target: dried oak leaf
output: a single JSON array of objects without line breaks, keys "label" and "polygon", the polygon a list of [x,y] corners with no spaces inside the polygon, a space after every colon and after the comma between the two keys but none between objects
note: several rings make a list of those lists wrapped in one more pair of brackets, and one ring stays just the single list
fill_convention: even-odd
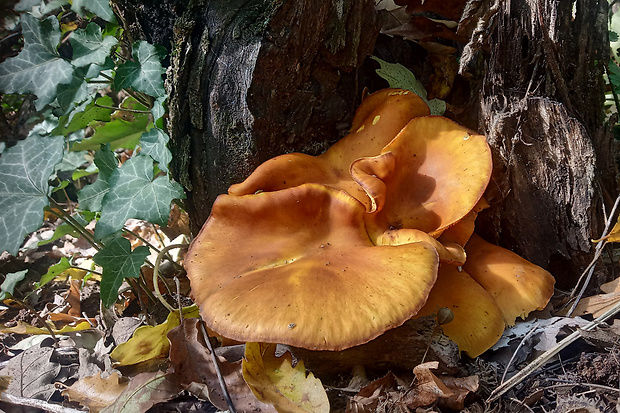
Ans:
[{"label": "dried oak leaf", "polygon": [[61,393],[71,401],[77,402],[87,407],[91,413],[95,413],[99,412],[104,408],[114,403],[127,386],[127,382],[122,382],[120,375],[116,372],[114,372],[105,379],[101,378],[101,373],[81,379],[76,382]]},{"label": "dried oak leaf", "polygon": [[[207,399],[220,410],[224,410],[228,408],[210,355],[198,328],[198,319],[193,318],[184,320],[179,326],[171,330],[167,335],[170,342],[170,359],[174,373],[174,379],[178,381],[180,385],[201,399]],[[222,357],[218,357],[219,365],[229,393],[234,404],[238,411],[260,411],[266,413],[276,412],[272,405],[263,403],[256,398],[243,378],[241,367],[241,361],[232,364]]]}]

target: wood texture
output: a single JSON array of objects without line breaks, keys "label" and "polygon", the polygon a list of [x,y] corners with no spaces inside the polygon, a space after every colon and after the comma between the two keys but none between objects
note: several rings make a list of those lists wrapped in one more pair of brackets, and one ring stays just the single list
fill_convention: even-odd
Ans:
[{"label": "wood texture", "polygon": [[[602,231],[603,203],[609,208],[615,196],[615,167],[613,140],[604,119],[604,89],[603,70],[609,54],[606,17],[607,1],[577,0],[573,19],[573,2],[546,0],[513,0],[495,3],[495,12],[486,14],[485,30],[481,33],[487,40],[481,45],[484,65],[478,98],[472,101],[472,111],[477,117],[479,131],[486,135],[494,151],[494,175],[488,193],[493,207],[479,218],[481,232],[490,241],[512,249],[537,264],[549,269],[556,277],[561,288],[570,288],[592,255],[592,239]],[[487,12],[494,4],[486,4]]]}]

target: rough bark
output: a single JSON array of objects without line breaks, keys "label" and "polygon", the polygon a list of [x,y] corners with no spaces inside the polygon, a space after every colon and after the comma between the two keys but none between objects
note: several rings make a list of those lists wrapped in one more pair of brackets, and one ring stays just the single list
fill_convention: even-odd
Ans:
[{"label": "rough bark", "polygon": [[[343,135],[356,105],[356,78],[355,69],[372,50],[379,27],[372,0],[355,1],[309,2],[262,0],[195,1],[186,6],[176,2],[166,1],[161,2],[169,12],[167,16],[153,17],[146,11],[163,5],[145,6],[131,0],[116,2],[125,11],[132,2],[133,11],[124,13],[125,26],[130,26],[135,37],[163,42],[172,41],[171,68],[168,73],[169,107],[170,118],[168,123],[174,156],[172,167],[176,178],[188,191],[186,206],[191,218],[193,232],[197,232],[208,217],[213,200],[233,183],[241,182],[256,166],[275,155],[295,151],[318,154]],[[175,15],[172,37],[150,20],[162,21],[164,28]]]},{"label": "rough bark", "polygon": [[487,226],[482,231],[489,240],[514,250],[535,263],[551,270],[562,288],[573,286],[577,276],[592,256],[592,239],[602,231],[602,205],[610,206],[615,196],[615,173],[613,140],[604,118],[604,65],[608,61],[609,45],[607,34],[607,2],[603,0],[578,0],[573,18],[573,1],[539,0],[513,0],[487,4],[485,30],[487,56],[478,98],[473,101],[480,131],[486,135],[494,151],[494,174],[488,193],[494,206],[479,219]]}]

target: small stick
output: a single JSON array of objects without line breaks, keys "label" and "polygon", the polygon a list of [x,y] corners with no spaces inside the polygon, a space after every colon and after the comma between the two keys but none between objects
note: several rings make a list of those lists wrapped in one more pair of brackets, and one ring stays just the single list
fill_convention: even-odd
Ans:
[{"label": "small stick", "polygon": [[182,248],[187,246],[189,244],[174,244],[166,247],[161,250],[158,255],[153,269],[153,279],[154,289],[155,295],[164,306],[171,312],[173,312],[177,310],[172,306],[165,300],[161,294],[158,283],[159,269],[160,263],[163,257],[168,250],[176,248]]},{"label": "small stick", "polygon": [[237,413],[236,409],[228,391],[227,387],[219,367],[219,361],[210,341],[210,339],[206,330],[204,322],[200,320],[199,324],[204,339],[206,343],[207,347],[210,352],[218,380],[220,384],[224,397],[229,408],[230,413]]},{"label": "small stick", "polygon": [[10,404],[15,405],[31,407],[41,409],[53,413],[84,413],[88,410],[79,410],[71,408],[66,407],[61,405],[49,403],[45,401],[36,399],[31,399],[17,396],[4,392],[0,393],[0,400]]},{"label": "small stick", "polygon": [[[579,329],[558,343],[552,348],[546,351],[519,372],[503,383],[493,391],[486,402],[492,402],[500,397],[513,387],[519,383],[543,365],[562,350],[567,347],[575,341],[582,335]],[[584,326],[581,330],[590,331],[594,329],[600,324],[620,312],[620,303],[617,303],[615,306],[596,319]]]},{"label": "small stick", "polygon": [[[620,195],[618,195],[607,220],[601,240],[595,247],[595,255],[589,265],[583,272],[578,281],[577,286],[580,284],[583,278],[587,274],[586,279],[580,291],[568,312],[566,316],[570,316],[573,312],[580,300],[589,284],[595,268],[595,264],[601,256],[603,248],[607,243],[603,238],[608,236],[613,218],[620,202]],[[576,286],[571,294],[570,298],[574,297],[577,288]]]}]

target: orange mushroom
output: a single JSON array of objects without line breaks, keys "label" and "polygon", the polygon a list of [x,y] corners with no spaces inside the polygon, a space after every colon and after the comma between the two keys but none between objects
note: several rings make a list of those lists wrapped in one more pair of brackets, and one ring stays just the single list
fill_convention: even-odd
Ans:
[{"label": "orange mushroom", "polygon": [[549,272],[506,249],[489,243],[474,233],[465,247],[468,257],[463,268],[486,290],[492,295],[502,312],[505,323],[510,326],[515,324],[516,317],[525,318],[531,311],[544,309],[553,294],[555,280]]},{"label": "orange mushroom", "polygon": [[185,264],[194,297],[208,326],[222,336],[239,341],[282,343],[314,350],[339,350],[367,342],[389,329],[400,325],[417,313],[423,305],[436,279],[438,260],[436,249],[424,241],[395,246],[375,246],[368,237],[364,225],[365,207],[347,193],[316,184],[305,184],[293,188],[242,196],[221,195],[216,201],[209,219],[190,247]]},{"label": "orange mushroom", "polygon": [[502,335],[505,326],[501,312],[492,296],[469,275],[465,271],[461,271],[455,266],[442,264],[439,268],[438,277],[425,305],[417,314],[416,318],[436,314],[439,309],[443,307],[450,309],[454,316],[452,321],[442,326],[445,335],[457,344],[460,350],[474,358],[486,351],[496,343]]},{"label": "orange mushroom", "polygon": [[344,190],[370,208],[370,202],[365,193],[351,178],[349,171],[352,163],[359,158],[378,155],[381,151],[412,118],[430,114],[428,106],[421,98],[412,92],[400,89],[384,89],[369,96],[363,101],[354,118],[351,133],[337,142],[324,153],[316,157],[299,153],[294,153],[278,156],[263,163],[243,182],[229,187],[229,195],[245,195],[263,191],[274,191],[292,187],[307,183],[318,183]]},{"label": "orange mushroom", "polygon": [[[352,164],[351,173],[358,184],[365,189],[371,199],[379,200],[377,210],[366,215],[366,225],[371,239],[376,240],[387,230],[416,229],[438,236],[444,229],[458,222],[474,208],[481,198],[490,179],[492,168],[491,152],[485,138],[448,119],[438,116],[416,117],[383,149],[382,154],[376,157],[359,159]],[[376,184],[379,179],[383,186]]]}]

